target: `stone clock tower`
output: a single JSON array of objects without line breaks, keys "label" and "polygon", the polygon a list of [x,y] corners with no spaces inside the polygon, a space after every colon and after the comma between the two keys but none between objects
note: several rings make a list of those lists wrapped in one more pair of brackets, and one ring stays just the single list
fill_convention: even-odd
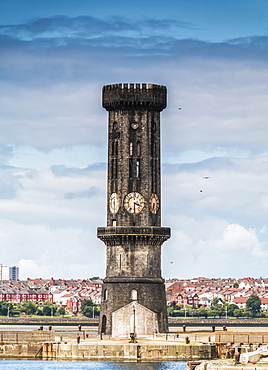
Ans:
[{"label": "stone clock tower", "polygon": [[109,112],[108,125],[108,173],[107,196],[107,227],[99,227],[96,234],[106,245],[106,276],[104,280],[99,330],[114,337],[125,337],[133,333],[138,336],[147,335],[168,331],[164,281],[161,276],[161,246],[170,236],[170,228],[161,227],[161,182],[160,159],[160,112],[166,108],[167,91],[165,86],[150,84],[117,84],[103,86],[103,107]]}]

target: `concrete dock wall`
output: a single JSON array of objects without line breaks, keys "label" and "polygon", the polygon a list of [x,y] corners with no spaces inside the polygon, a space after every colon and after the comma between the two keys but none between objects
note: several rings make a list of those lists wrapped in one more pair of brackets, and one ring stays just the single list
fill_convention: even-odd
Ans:
[{"label": "concrete dock wall", "polygon": [[227,343],[242,344],[240,343],[247,344],[268,344],[268,333],[258,332],[236,332],[230,333],[226,332],[223,332],[219,333],[215,333],[215,341],[219,343]]},{"label": "concrete dock wall", "polygon": [[0,358],[42,358],[43,345],[41,344],[33,343],[15,344],[17,343],[11,344],[0,344]]},{"label": "concrete dock wall", "polygon": [[7,331],[1,330],[0,333],[0,344],[13,343],[29,343],[27,342],[35,343],[37,342],[42,343],[46,341],[54,341],[55,339],[55,332],[51,330],[51,331],[47,330],[47,331],[38,330],[32,331]]},{"label": "concrete dock wall", "polygon": [[100,344],[102,343],[94,344],[88,344],[84,343],[80,344],[68,343],[61,343],[57,344],[53,344],[53,351],[57,359],[66,359],[70,358],[77,359],[129,359],[154,360],[162,359],[165,360],[181,360],[204,359],[209,359],[217,357],[217,350],[216,345],[210,345],[202,344],[204,345],[165,344],[160,343],[150,344],[141,344],[137,343],[125,344]]}]

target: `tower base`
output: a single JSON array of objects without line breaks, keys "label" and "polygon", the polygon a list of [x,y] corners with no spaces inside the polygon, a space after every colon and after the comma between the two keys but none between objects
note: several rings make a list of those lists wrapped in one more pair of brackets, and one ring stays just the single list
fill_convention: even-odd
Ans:
[{"label": "tower base", "polygon": [[106,278],[104,279],[100,319],[99,332],[113,336],[121,336],[130,337],[132,321],[134,316],[135,335],[152,335],[156,333],[164,333],[168,331],[166,300],[164,281],[161,277],[161,246],[170,236],[170,228],[158,227],[118,227],[98,228],[98,237],[106,244],[107,248],[106,257],[107,261]]}]

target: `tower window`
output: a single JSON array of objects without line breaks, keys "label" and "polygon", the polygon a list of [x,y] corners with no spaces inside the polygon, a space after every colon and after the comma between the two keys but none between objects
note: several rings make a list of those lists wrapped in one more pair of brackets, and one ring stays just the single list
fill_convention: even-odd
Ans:
[{"label": "tower window", "polygon": [[118,127],[118,125],[116,121],[114,121],[113,124],[113,130],[116,131]]},{"label": "tower window", "polygon": [[140,159],[137,159],[136,164],[136,178],[139,178],[140,176]]},{"label": "tower window", "polygon": [[117,179],[117,174],[118,170],[117,159],[115,159],[115,167],[114,171],[115,171],[114,175],[114,179]]},{"label": "tower window", "polygon": [[108,297],[108,292],[106,288],[104,291],[104,301],[106,301]]},{"label": "tower window", "polygon": [[129,178],[132,179],[132,167],[133,167],[132,163],[132,159],[130,157],[129,162]]},{"label": "tower window", "polygon": [[131,292],[131,299],[133,300],[137,300],[137,290],[135,289],[134,288]]},{"label": "tower window", "polygon": [[117,179],[117,159],[112,159],[111,164],[111,171],[112,179]]},{"label": "tower window", "polygon": [[115,141],[115,156],[119,155],[118,154],[118,141]]},{"label": "tower window", "polygon": [[132,156],[133,154],[133,144],[131,141],[129,144],[129,155]]},{"label": "tower window", "polygon": [[140,156],[141,154],[141,147],[140,142],[137,142],[137,156]]}]

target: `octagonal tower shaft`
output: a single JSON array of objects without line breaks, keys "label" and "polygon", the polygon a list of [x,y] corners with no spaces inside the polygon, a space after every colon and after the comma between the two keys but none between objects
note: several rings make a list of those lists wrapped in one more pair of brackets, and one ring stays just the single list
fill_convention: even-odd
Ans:
[{"label": "octagonal tower shaft", "polygon": [[[166,87],[156,85],[136,84],[123,84],[103,86],[103,107],[109,112],[108,125],[108,148],[107,221],[107,226],[161,226],[161,193],[160,146],[160,113],[166,106]],[[140,206],[129,198],[122,202],[124,196],[136,192],[143,195],[144,206],[141,212],[137,212]],[[119,209],[114,209],[117,213],[113,213],[112,202],[118,202]],[[117,200],[111,198],[111,194],[117,194]],[[129,205],[129,211],[126,211],[127,201]]]}]

